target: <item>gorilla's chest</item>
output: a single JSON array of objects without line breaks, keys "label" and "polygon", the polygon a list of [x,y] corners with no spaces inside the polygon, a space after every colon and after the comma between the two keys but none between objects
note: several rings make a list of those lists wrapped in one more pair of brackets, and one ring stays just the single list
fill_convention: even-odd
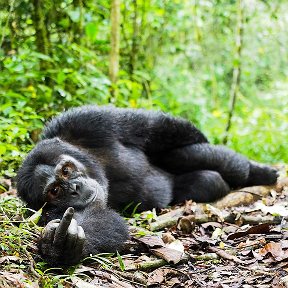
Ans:
[{"label": "gorilla's chest", "polygon": [[124,146],[122,143],[116,143],[110,148],[94,151],[94,155],[101,161],[105,168],[106,176],[108,178],[109,186],[108,204],[112,207],[117,209],[121,209],[129,203],[134,202],[135,205],[142,202],[141,209],[148,209],[154,207],[163,207],[169,204],[172,199],[172,176],[159,168],[151,164],[143,151],[135,147]]}]

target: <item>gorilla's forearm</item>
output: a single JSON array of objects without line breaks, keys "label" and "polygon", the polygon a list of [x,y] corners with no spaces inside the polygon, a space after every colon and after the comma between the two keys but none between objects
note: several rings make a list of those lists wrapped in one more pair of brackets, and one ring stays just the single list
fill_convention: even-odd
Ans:
[{"label": "gorilla's forearm", "polygon": [[94,205],[90,205],[85,209],[74,213],[74,209],[70,207],[66,210],[62,218],[52,220],[45,226],[38,246],[43,259],[51,265],[62,266],[66,266],[76,264],[82,259],[91,255],[103,252],[111,252],[120,251],[128,237],[128,231],[127,226],[119,214],[108,208],[102,209]]},{"label": "gorilla's forearm", "polygon": [[123,247],[124,243],[128,238],[128,229],[127,225],[122,217],[116,212],[108,208],[102,209],[92,207],[90,208],[86,208],[84,214],[83,212],[79,213],[76,212],[75,218],[80,226],[82,226],[84,230],[86,238],[86,242],[84,243],[84,247],[82,256],[86,257],[90,255],[105,252],[111,252],[120,251]]}]

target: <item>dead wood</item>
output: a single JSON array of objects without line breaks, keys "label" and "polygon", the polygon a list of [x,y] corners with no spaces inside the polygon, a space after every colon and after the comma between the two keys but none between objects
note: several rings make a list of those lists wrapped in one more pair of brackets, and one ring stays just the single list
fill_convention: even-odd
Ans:
[{"label": "dead wood", "polygon": [[225,259],[232,261],[236,262],[234,263],[244,264],[244,262],[234,255],[232,255],[225,251],[221,249],[214,247],[209,247],[209,249],[210,251],[215,253],[222,258]]},{"label": "dead wood", "polygon": [[270,191],[276,186],[254,186],[250,187],[246,187],[238,190],[233,191],[221,199],[211,204],[212,205],[220,209],[224,208],[228,208],[235,207],[242,205],[247,205],[251,204],[265,196],[269,195]]},{"label": "dead wood", "polygon": [[160,230],[164,228],[169,227],[176,225],[177,222],[179,217],[183,216],[184,212],[184,207],[182,207],[177,209],[176,209],[164,214],[157,217],[157,221],[156,222],[152,222],[149,227],[151,231],[155,231]]},{"label": "dead wood", "polygon": [[[265,216],[261,215],[248,215],[225,211],[225,213],[222,213],[223,209],[226,208],[236,207],[242,205],[248,205],[268,195],[275,186],[255,186],[243,188],[232,192],[216,202],[210,204],[196,203],[194,205],[193,210],[189,218],[190,222],[199,224],[211,221],[226,222],[230,223],[255,224],[265,223],[274,224],[279,224],[283,218],[283,217],[269,215]],[[176,225],[178,221],[187,211],[185,207],[181,207],[159,216],[158,216],[157,220],[151,223],[149,227],[150,231],[156,231]],[[219,214],[215,213],[219,209]]]}]

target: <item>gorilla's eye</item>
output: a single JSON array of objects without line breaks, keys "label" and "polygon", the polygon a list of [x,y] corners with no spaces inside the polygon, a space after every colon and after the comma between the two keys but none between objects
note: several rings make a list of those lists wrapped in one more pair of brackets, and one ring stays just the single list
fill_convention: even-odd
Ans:
[{"label": "gorilla's eye", "polygon": [[53,198],[58,196],[58,195],[60,191],[60,187],[58,186],[56,186],[52,188],[49,190],[50,197],[51,195]]},{"label": "gorilla's eye", "polygon": [[70,169],[72,168],[66,165],[64,166],[63,166],[62,170],[62,174],[64,177],[68,177],[72,169]]}]

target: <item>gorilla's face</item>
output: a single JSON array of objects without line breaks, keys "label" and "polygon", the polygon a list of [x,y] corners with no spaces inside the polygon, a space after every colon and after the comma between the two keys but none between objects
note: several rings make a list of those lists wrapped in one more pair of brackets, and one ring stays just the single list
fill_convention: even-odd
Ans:
[{"label": "gorilla's face", "polygon": [[106,205],[107,197],[105,191],[102,187],[96,180],[89,177],[83,164],[82,164],[71,156],[67,155],[61,155],[56,166],[54,167],[41,164],[37,166],[35,171],[36,185],[38,184],[39,189],[43,189],[43,201],[53,205],[60,206],[58,205],[77,208],[81,209],[85,207],[90,203],[91,203],[96,201]]},{"label": "gorilla's face", "polygon": [[57,207],[61,210],[67,209],[67,207],[73,207],[77,209],[82,209],[91,203],[96,202],[102,207],[106,207],[108,194],[108,183],[101,165],[94,159],[85,154],[85,153],[58,139],[51,139],[40,142],[27,157],[18,173],[18,180],[17,186],[19,195],[28,203],[29,207],[36,210],[42,207],[46,203],[46,207]]}]

